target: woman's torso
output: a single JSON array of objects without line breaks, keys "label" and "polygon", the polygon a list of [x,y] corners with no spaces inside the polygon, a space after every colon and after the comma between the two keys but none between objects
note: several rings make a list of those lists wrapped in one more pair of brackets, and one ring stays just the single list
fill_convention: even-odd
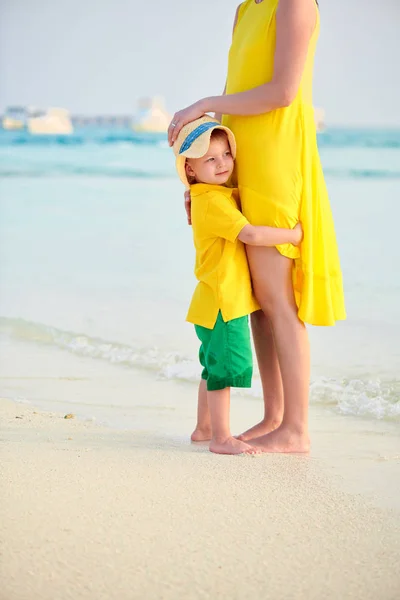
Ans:
[{"label": "woman's torso", "polygon": [[[268,82],[272,79],[274,70],[274,59],[276,39],[276,11],[280,0],[264,0],[258,3],[253,0],[245,0],[239,7],[237,23],[234,32],[228,60],[227,94],[238,93],[261,85]],[[312,104],[312,78],[315,49],[319,33],[319,14],[316,6],[316,26],[309,45],[308,54],[298,94],[304,103]]]},{"label": "woman's torso", "polygon": [[[302,186],[301,164],[303,129],[307,127],[309,135],[316,136],[312,103],[312,78],[315,49],[319,30],[319,16],[311,40],[304,70],[298,92],[294,101],[290,106],[255,116],[224,116],[223,123],[231,128],[235,134],[238,148],[236,165],[238,181],[241,192],[244,214],[254,224],[268,224],[278,226],[293,226],[297,220]],[[248,90],[271,81],[274,71],[274,59],[276,39],[276,11],[279,0],[264,0],[257,5],[254,0],[246,0],[240,7],[229,55],[226,94],[232,94]],[[252,199],[257,195],[269,199],[268,223],[265,222],[265,215],[252,203],[246,203],[245,188],[253,190]]]}]

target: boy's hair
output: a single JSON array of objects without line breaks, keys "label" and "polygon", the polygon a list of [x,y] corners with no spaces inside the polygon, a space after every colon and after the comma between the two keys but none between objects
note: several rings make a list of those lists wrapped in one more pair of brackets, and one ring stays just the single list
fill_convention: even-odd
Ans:
[{"label": "boy's hair", "polygon": [[229,142],[228,137],[226,131],[225,131],[221,129],[214,129],[211,133],[210,139],[210,143],[213,140],[221,140],[221,141],[225,139],[228,140],[228,144],[229,146]]},{"label": "boy's hair", "polygon": [[[230,146],[228,137],[226,131],[225,131],[221,129],[214,129],[211,133],[210,139],[210,143],[214,140],[226,140],[228,141],[228,145]],[[187,175],[190,185],[196,183],[195,177]],[[184,162],[187,162],[187,158],[186,161]]]}]

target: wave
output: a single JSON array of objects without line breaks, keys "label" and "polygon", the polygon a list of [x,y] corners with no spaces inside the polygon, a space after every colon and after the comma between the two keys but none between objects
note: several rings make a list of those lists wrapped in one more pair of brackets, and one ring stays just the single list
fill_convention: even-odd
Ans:
[{"label": "wave", "polygon": [[30,146],[34,147],[71,146],[94,145],[109,145],[127,143],[135,145],[139,145],[164,146],[167,142],[167,138],[165,134],[136,134],[128,130],[116,131],[110,130],[106,131],[94,129],[90,131],[83,130],[70,135],[33,135],[26,132],[5,132],[0,130],[0,146]]},{"label": "wave", "polygon": [[[125,367],[141,368],[155,372],[159,378],[195,382],[199,381],[200,369],[197,361],[184,356],[179,352],[167,352],[155,347],[135,347],[78,333],[66,331],[39,323],[31,322],[25,320],[0,317],[0,333],[5,334],[15,339],[47,345],[67,351],[79,356],[83,356]],[[382,381],[378,380],[344,379],[340,381],[322,377],[313,381],[310,386],[310,400],[312,404],[331,407],[341,414],[400,421],[400,380]],[[255,377],[252,390],[244,392],[256,398],[262,399],[261,381]]]},{"label": "wave", "polygon": [[[143,178],[145,179],[176,178],[176,173],[172,170],[155,170],[149,171],[127,167],[114,167],[105,165],[91,166],[86,166],[69,164],[61,165],[52,165],[49,163],[45,165],[19,168],[18,167],[10,168],[4,166],[0,166],[0,178],[34,178],[74,176],[139,179]],[[343,179],[400,179],[400,171],[372,169],[336,169],[327,167],[323,170],[326,176]]]},{"label": "wave", "polygon": [[[14,168],[0,167],[0,178],[37,178],[54,177],[77,176],[110,178],[133,179],[176,179],[176,173],[172,170],[159,171],[155,170],[149,171],[139,169],[104,166],[54,165],[48,164],[30,168]],[[400,171],[372,169],[336,169],[328,167],[324,169],[324,174],[328,177],[343,179],[400,179]]]},{"label": "wave", "polygon": [[400,179],[400,170],[380,169],[361,169],[354,168],[340,169],[325,167],[324,170],[324,174],[327,176],[344,179],[350,178],[353,179]]},{"label": "wave", "polygon": [[[0,146],[55,146],[59,145],[66,146],[78,146],[86,144],[104,145],[126,143],[137,145],[166,145],[166,134],[143,133],[139,134],[129,129],[110,129],[98,127],[77,128],[72,135],[33,135],[26,131],[8,131],[0,129]],[[332,128],[318,134],[318,142],[321,147],[344,148],[381,148],[396,149],[400,148],[400,129],[381,130],[377,129],[354,129]]]},{"label": "wave", "polygon": [[176,178],[176,174],[172,170],[158,171],[154,170],[150,171],[126,167],[94,166],[64,165],[54,165],[49,164],[25,168],[14,168],[0,167],[0,178],[30,178],[55,177],[76,176],[95,177],[114,178],[145,179]]},{"label": "wave", "polygon": [[167,142],[167,138],[166,134],[151,133],[145,134],[139,134],[127,129],[117,129],[117,130],[98,128],[77,129],[72,135],[33,135],[26,131],[10,131],[0,130],[0,146],[56,146],[60,145],[65,146],[80,146],[85,144],[92,145],[103,145],[127,143],[138,145],[152,145],[163,146]]},{"label": "wave", "polygon": [[334,128],[323,132],[318,135],[318,143],[320,147],[347,148],[379,148],[396,149],[400,148],[400,129],[391,129],[387,130],[383,129],[350,129]]}]

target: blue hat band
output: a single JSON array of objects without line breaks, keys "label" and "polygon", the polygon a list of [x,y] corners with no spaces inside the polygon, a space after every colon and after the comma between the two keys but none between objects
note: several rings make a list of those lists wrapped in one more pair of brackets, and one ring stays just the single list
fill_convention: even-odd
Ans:
[{"label": "blue hat band", "polygon": [[207,122],[200,125],[189,134],[184,141],[179,151],[179,154],[182,154],[190,148],[194,142],[199,137],[205,132],[212,128],[218,127],[220,125],[215,121],[213,122]]}]

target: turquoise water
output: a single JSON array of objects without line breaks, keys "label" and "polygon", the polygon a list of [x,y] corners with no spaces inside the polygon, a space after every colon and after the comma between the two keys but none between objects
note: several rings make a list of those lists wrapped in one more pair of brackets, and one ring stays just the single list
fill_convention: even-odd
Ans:
[{"label": "turquoise water", "polygon": [[[197,380],[199,370],[196,359],[197,343],[191,327],[183,321],[194,285],[191,231],[186,224],[181,186],[175,175],[172,154],[163,138],[139,139],[128,131],[82,130],[70,138],[32,138],[24,133],[0,132],[0,330],[3,338],[17,338],[91,357],[100,370],[103,361],[150,370],[158,377]],[[400,132],[332,130],[318,137],[336,225],[345,284],[348,320],[332,328],[310,328],[313,370],[310,402],[329,405],[341,413],[375,418],[400,419],[400,383],[398,372],[400,361],[400,293],[398,227],[400,219]],[[252,394],[259,398],[261,389],[256,376]]]}]

